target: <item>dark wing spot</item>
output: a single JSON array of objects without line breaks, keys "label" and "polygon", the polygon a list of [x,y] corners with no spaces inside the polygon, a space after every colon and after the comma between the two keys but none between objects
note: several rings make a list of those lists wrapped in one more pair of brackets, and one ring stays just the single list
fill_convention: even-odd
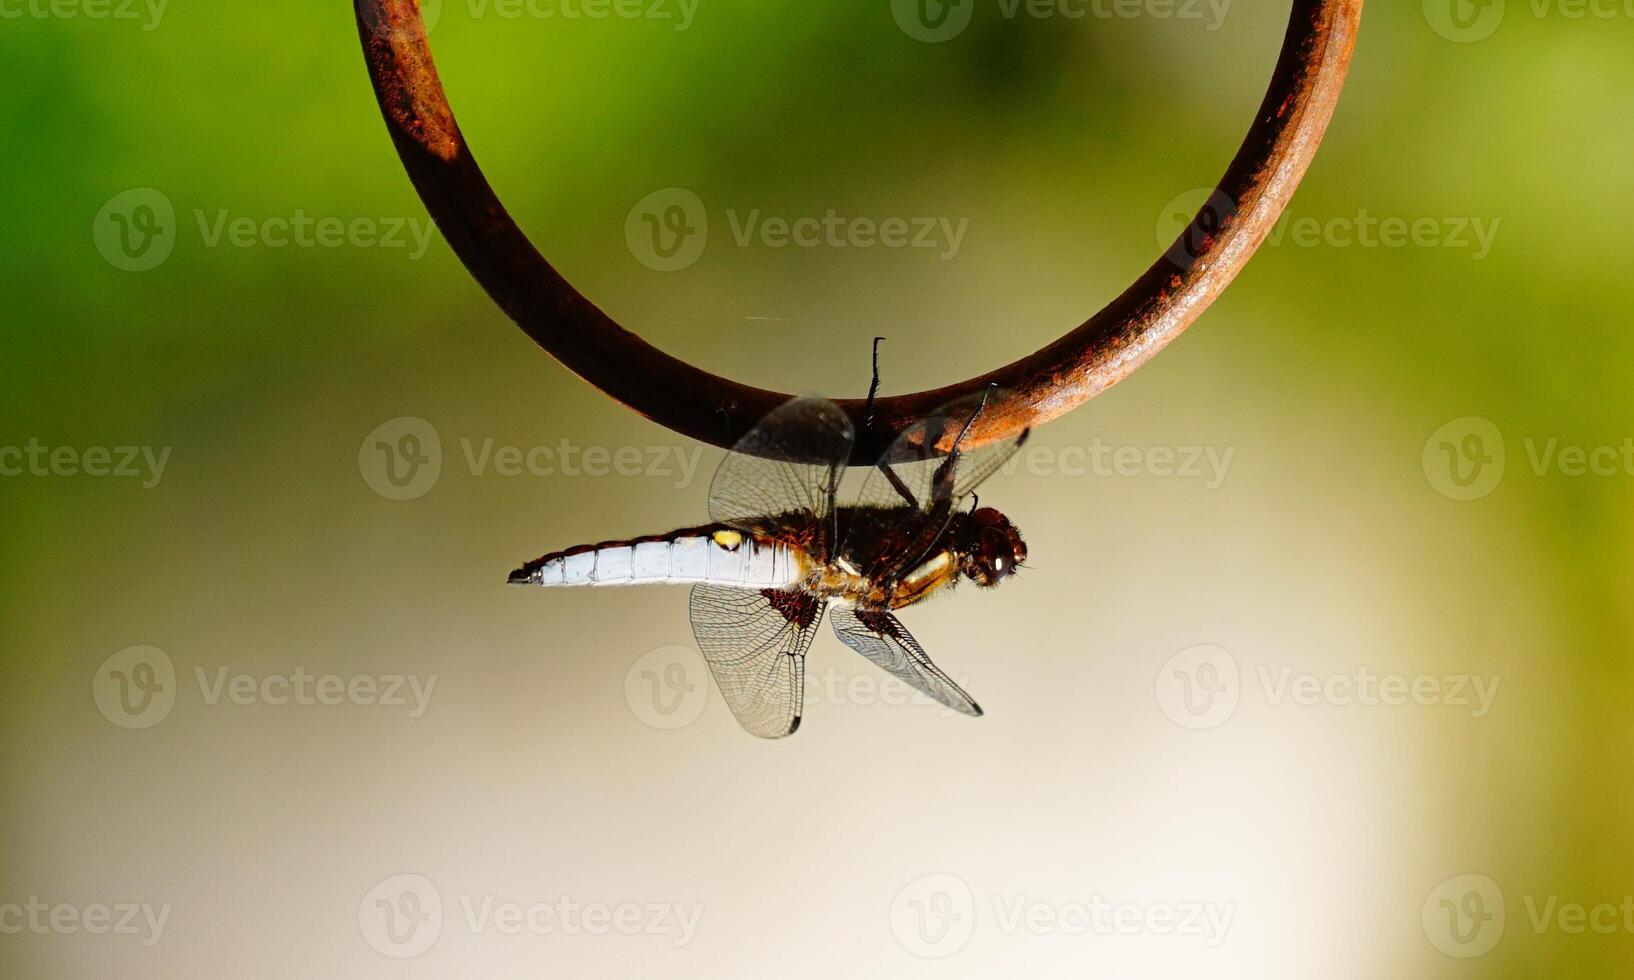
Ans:
[{"label": "dark wing spot", "polygon": [[819,599],[815,596],[804,592],[773,589],[761,590],[762,595],[772,607],[776,610],[790,623],[801,629],[806,629],[814,622],[821,608]]}]

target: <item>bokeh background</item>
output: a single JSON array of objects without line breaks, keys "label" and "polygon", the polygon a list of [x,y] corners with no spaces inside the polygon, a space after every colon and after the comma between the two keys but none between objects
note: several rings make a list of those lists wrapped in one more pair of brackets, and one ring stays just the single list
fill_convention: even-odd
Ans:
[{"label": "bokeh background", "polygon": [[[0,167],[0,447],[66,449],[0,482],[0,974],[24,978],[720,976],[1611,977],[1634,965],[1629,592],[1634,575],[1626,228],[1634,10],[1525,3],[1372,3],[1342,107],[1281,234],[1195,328],[1129,381],[1036,436],[1036,451],[983,492],[1028,534],[1035,568],[993,594],[963,590],[903,618],[989,713],[975,722],[906,699],[824,631],[809,660],[814,702],[794,739],[766,744],[740,732],[692,652],[684,589],[525,592],[503,586],[510,568],[549,549],[698,523],[719,456],[616,407],[540,353],[478,290],[439,238],[394,249],[372,239],[426,221],[378,118],[347,3],[232,5],[173,0],[163,8],[5,5]],[[1069,5],[1088,17],[1038,16],[979,0],[966,28],[941,44],[916,40],[887,0],[794,4],[709,0],[631,18],[567,17],[575,4],[447,0],[430,36],[474,151],[514,213],[571,282],[663,349],[754,384],[848,396],[865,389],[869,338],[883,334],[887,392],[948,383],[1032,350],[1090,314],[1145,268],[1229,161],[1261,97],[1285,27],[1288,3]],[[756,210],[763,216],[936,217],[966,229],[956,249],[773,246],[732,234]],[[697,196],[710,234],[695,262],[660,272],[626,230],[640,201],[671,187]],[[504,473],[492,452],[562,445],[640,455],[643,472]],[[337,241],[274,247],[297,214],[355,226]],[[297,674],[352,685],[331,704],[278,703]],[[1408,704],[1374,703],[1345,684],[1366,675],[1420,687]],[[166,461],[134,477],[85,475],[129,445]],[[1369,218],[1421,223],[1416,241],[1360,240]],[[392,484],[381,443],[422,454],[411,486]],[[1195,449],[1220,469],[1169,471]],[[1603,465],[1580,476],[1570,446]]]}]

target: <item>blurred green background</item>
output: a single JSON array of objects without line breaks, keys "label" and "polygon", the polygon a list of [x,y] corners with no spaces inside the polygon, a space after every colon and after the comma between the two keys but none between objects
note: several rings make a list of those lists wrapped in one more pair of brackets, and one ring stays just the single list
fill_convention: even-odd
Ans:
[{"label": "blurred green background", "polygon": [[[825,635],[808,668],[838,684],[787,743],[749,739],[680,651],[701,714],[673,731],[639,702],[648,653],[692,645],[682,589],[520,593],[504,573],[546,550],[699,523],[718,451],[703,448],[695,474],[506,476],[470,461],[484,446],[637,448],[681,460],[700,448],[622,410],[566,373],[502,317],[443,244],[273,246],[264,233],[213,239],[217,223],[294,217],[424,227],[425,215],[387,139],[364,70],[349,4],[225,5],[180,0],[108,18],[2,3],[0,447],[146,447],[168,461],[157,479],[21,473],[0,477],[0,972],[16,977],[382,976],[993,976],[1616,976],[1634,965],[1628,700],[1633,471],[1578,475],[1544,447],[1622,447],[1634,431],[1628,277],[1616,268],[1629,212],[1634,15],[1515,2],[1458,31],[1441,1],[1371,4],[1339,116],[1289,212],[1291,223],[1193,330],[1122,386],[1036,435],[1043,452],[983,489],[1027,533],[1036,569],[991,595],[968,589],[903,618],[989,711],[979,722],[844,690],[870,669]],[[883,333],[887,393],[966,378],[1050,341],[1130,283],[1172,237],[1175,203],[1215,183],[1259,104],[1286,25],[1287,4],[1143,5],[1134,16],[1007,16],[995,0],[946,43],[916,41],[881,0],[796,5],[700,0],[689,19],[540,17],[449,0],[430,35],[445,85],[479,161],[533,241],[584,294],[666,351],[753,384],[851,397],[865,391],[869,338]],[[585,902],[698,903],[697,936],[504,934],[466,914],[484,896],[526,904],[566,895]],[[942,218],[967,229],[955,251],[738,245],[733,219],[825,214]],[[1014,927],[999,911],[1024,902],[1218,903],[1235,909],[1226,940]],[[260,678],[307,674],[436,677],[427,707],[209,702],[218,672]],[[1278,702],[1262,678],[1295,675],[1472,678],[1499,685],[1490,707]],[[686,269],[654,271],[625,238],[633,206],[666,187],[690,190],[708,211],[709,245]],[[400,418],[423,419],[441,439],[441,478],[414,500],[389,500],[369,473],[370,434]],[[1177,722],[1165,685],[1172,657],[1216,645],[1240,672],[1235,713],[1199,729]],[[374,888],[406,872],[433,882],[444,906],[439,937],[415,957],[369,930]],[[4,907],[36,899],[81,910],[100,901],[170,908],[162,938],[18,927]],[[173,208],[168,258],[141,272],[107,258],[119,226],[103,206],[149,188]],[[101,700],[131,647],[162,649],[174,706],[146,728],[120,723]],[[1137,470],[1062,473],[1073,448],[1097,446],[1229,451],[1220,481]],[[973,905],[951,916],[957,949],[907,928],[926,874],[961,881]],[[1473,431],[1506,465],[1475,500],[1434,463]],[[1370,217],[1429,222],[1425,241],[1365,246],[1350,237]],[[1437,925],[1447,910],[1475,915],[1467,935]]]}]

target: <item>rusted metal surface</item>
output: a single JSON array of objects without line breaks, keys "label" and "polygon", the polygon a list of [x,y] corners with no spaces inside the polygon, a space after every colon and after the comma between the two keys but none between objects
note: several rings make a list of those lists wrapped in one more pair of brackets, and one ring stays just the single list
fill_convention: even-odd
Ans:
[{"label": "rusted metal surface", "polygon": [[[1364,0],[1294,0],[1290,25],[1266,98],[1214,197],[1175,245],[1124,292],[1088,321],[1040,351],[977,378],[937,389],[879,399],[871,426],[863,426],[861,399],[839,401],[859,430],[853,460],[871,463],[900,432],[939,407],[995,384],[1014,394],[980,416],[966,443],[974,447],[1056,419],[1128,376],[1192,324],[1242,270],[1281,216],[1317,150],[1339,100],[1360,22]],[[731,447],[760,419],[791,396],[727,380],[672,357],[617,324],[557,273],[517,226],[485,179],[459,129],[435,68],[416,0],[353,0],[364,51],[380,106],[405,169],[445,238],[476,280],[527,334],[561,363],[617,401],[678,432],[721,447]]]}]

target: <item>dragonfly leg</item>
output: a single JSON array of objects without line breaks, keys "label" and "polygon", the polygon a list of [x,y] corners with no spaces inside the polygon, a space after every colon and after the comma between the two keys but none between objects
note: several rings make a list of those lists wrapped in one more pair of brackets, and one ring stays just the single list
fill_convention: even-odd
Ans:
[{"label": "dragonfly leg", "polygon": [[882,459],[875,465],[884,474],[890,484],[904,499],[909,507],[917,510],[920,506],[917,499],[898,474],[894,471],[886,460]]},{"label": "dragonfly leg", "polygon": [[872,378],[865,405],[863,418],[865,427],[871,427],[873,419],[873,408],[878,390],[880,386],[879,353],[880,344],[887,338],[876,336],[873,341],[872,362]]},{"label": "dragonfly leg", "polygon": [[984,391],[976,409],[964,423],[952,444],[948,455],[938,468],[933,477],[933,500],[938,502],[951,501],[954,489],[955,469],[961,454],[959,449],[975,421],[985,409],[989,398],[996,386],[990,384]]}]

